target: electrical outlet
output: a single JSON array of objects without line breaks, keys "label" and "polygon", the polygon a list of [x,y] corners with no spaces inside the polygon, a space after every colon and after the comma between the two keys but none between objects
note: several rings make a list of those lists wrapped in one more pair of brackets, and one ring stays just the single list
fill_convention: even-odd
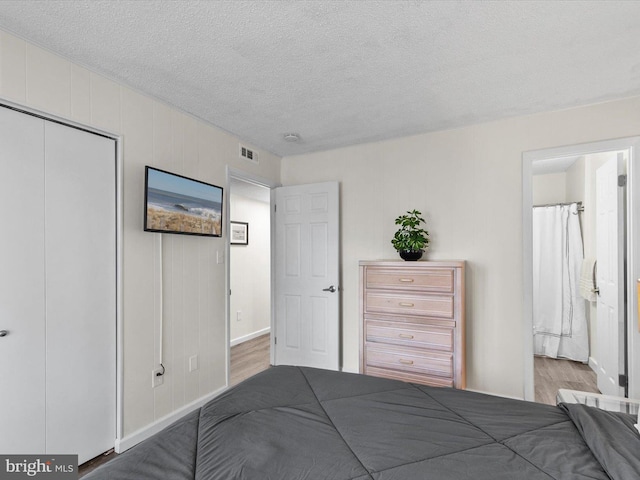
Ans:
[{"label": "electrical outlet", "polygon": [[163,368],[159,367],[161,368],[157,368],[152,371],[152,388],[155,388],[163,384],[164,380]]},{"label": "electrical outlet", "polygon": [[198,355],[194,355],[189,358],[189,372],[191,372],[196,370],[199,368],[198,365]]},{"label": "electrical outlet", "polygon": [[242,313],[241,311],[237,311],[236,316],[236,321],[242,321]]}]

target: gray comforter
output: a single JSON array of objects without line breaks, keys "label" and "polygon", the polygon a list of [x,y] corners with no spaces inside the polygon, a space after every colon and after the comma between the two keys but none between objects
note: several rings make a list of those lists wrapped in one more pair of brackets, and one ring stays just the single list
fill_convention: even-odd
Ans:
[{"label": "gray comforter", "polygon": [[562,408],[444,388],[436,388],[359,375],[296,367],[274,367],[240,384],[146,441],[126,452],[84,478],[88,480],[113,479],[230,480],[234,479],[259,480],[354,480],[471,479],[475,480],[520,479],[601,479],[630,480],[640,478],[640,437],[635,430],[630,416],[612,414],[584,406],[568,405]]}]

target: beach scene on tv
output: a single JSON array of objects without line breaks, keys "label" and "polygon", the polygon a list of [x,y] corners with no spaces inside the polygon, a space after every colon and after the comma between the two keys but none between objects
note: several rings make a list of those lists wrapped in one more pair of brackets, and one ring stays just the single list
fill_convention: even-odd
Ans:
[{"label": "beach scene on tv", "polygon": [[220,236],[222,231],[222,189],[218,187],[157,170],[149,168],[147,175],[147,209],[146,228],[150,230],[203,235]]}]

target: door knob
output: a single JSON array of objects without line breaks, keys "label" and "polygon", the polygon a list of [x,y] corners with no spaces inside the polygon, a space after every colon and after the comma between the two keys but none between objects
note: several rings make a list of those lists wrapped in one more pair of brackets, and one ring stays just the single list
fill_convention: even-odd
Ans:
[{"label": "door knob", "polygon": [[330,293],[335,293],[336,291],[336,287],[332,285],[330,287],[322,289],[324,290],[322,291],[332,292]]},{"label": "door knob", "polygon": [[9,332],[6,330],[0,330],[0,337],[4,337],[4,336],[8,335]]}]

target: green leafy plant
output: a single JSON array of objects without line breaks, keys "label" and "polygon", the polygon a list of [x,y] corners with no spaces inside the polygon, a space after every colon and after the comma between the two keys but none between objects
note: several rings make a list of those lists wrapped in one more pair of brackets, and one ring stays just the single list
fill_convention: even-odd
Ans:
[{"label": "green leafy plant", "polygon": [[402,215],[396,218],[395,224],[401,226],[395,233],[391,242],[394,248],[398,251],[414,251],[412,252],[422,251],[429,246],[429,233],[419,225],[427,222],[421,217],[421,212],[416,210],[411,211],[407,211],[405,215]]}]

